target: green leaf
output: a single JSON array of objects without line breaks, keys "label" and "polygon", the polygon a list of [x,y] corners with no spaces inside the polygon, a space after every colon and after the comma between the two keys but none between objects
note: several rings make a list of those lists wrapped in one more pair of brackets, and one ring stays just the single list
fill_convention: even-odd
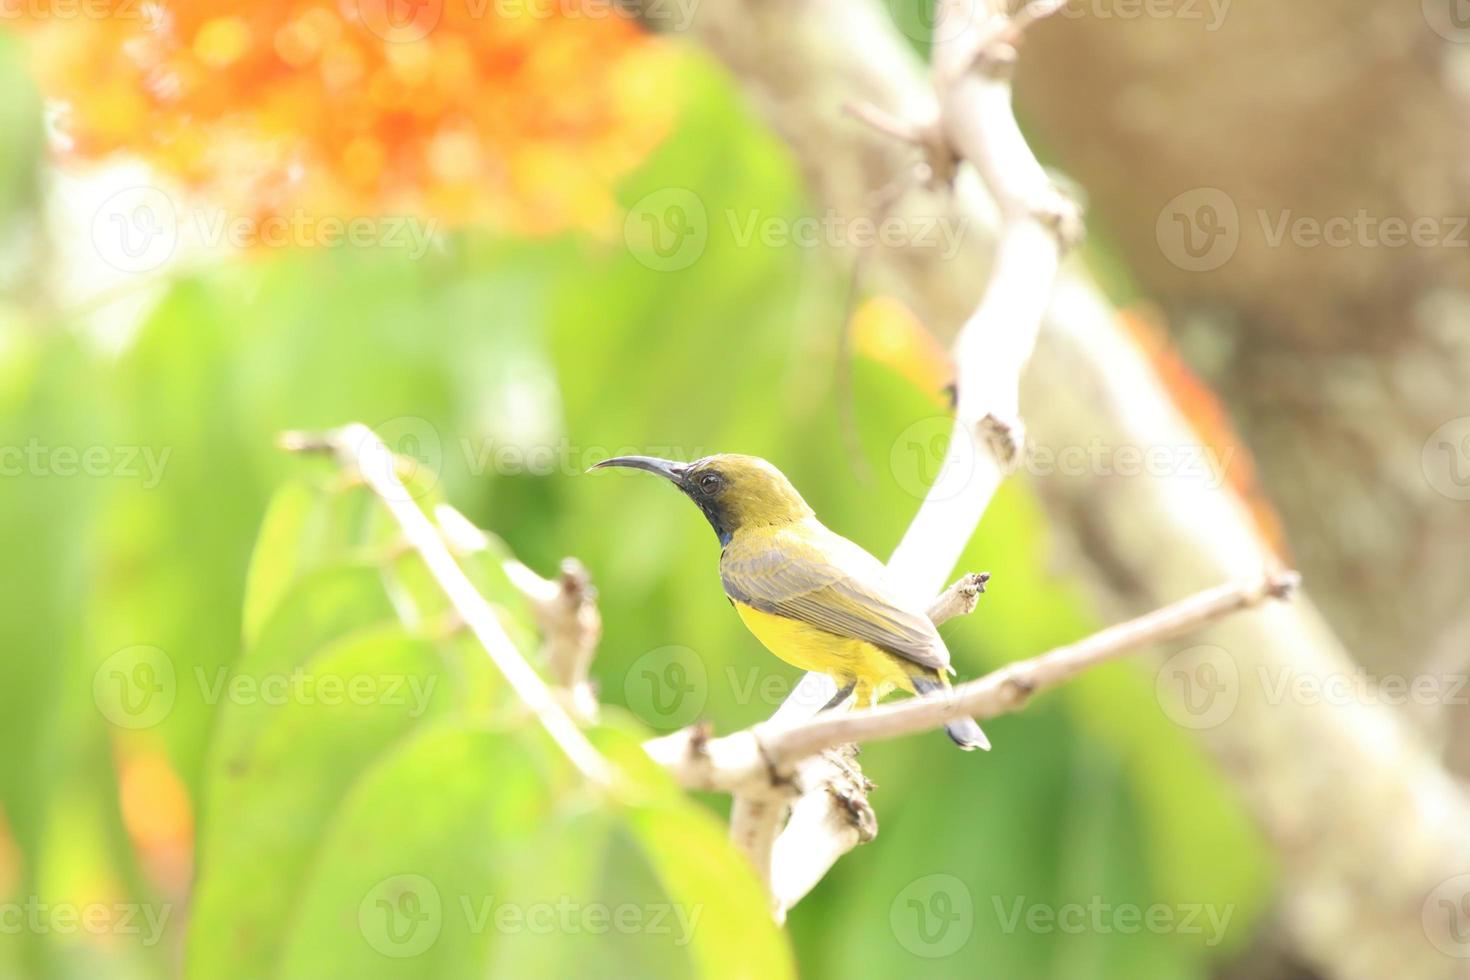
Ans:
[{"label": "green leaf", "polygon": [[[0,833],[13,840],[20,874],[15,894],[47,897],[47,846],[56,846],[54,801],[65,790],[71,770],[90,768],[89,741],[99,735],[103,718],[91,695],[93,674],[107,654],[90,652],[82,616],[95,574],[95,523],[102,493],[101,481],[77,469],[77,458],[91,447],[112,447],[97,396],[99,381],[96,366],[72,339],[17,333],[0,360],[0,445],[6,472],[0,478],[0,533],[11,546],[0,604],[0,738],[7,749],[0,763]],[[12,954],[30,966],[13,965],[18,974],[39,970],[46,936],[26,929],[0,952],[0,973],[12,968]],[[77,453],[68,464],[62,452]]]},{"label": "green leaf", "polygon": [[709,818],[677,798],[629,807],[591,796],[539,732],[446,727],[422,733],[363,778],[334,820],[294,914],[281,976],[467,977],[586,974],[617,976],[791,977],[789,950],[768,916],[753,877]]},{"label": "green leaf", "polygon": [[697,925],[690,930],[692,967],[698,976],[772,978],[795,976],[795,966],[786,936],[773,923],[764,886],[756,878],[747,857],[731,848],[725,823],[694,802],[641,748],[648,729],[614,708],[593,736],[595,743],[636,789],[638,796],[624,804],[622,817],[665,893]]},{"label": "green leaf", "polygon": [[262,727],[245,752],[231,758],[213,783],[221,794],[200,844],[200,876],[190,940],[190,973],[201,976],[262,976],[271,973],[300,888],[330,818],[356,780],[401,738],[450,711],[456,695],[442,661],[459,653],[407,635],[395,624],[354,633],[325,647],[289,676],[291,685],[286,704],[264,704]]},{"label": "green leaf", "polygon": [[[425,635],[428,605],[444,602],[416,555],[390,555],[371,511],[386,510],[376,499],[304,484],[283,488],[267,513],[250,571],[246,621],[253,639],[208,700],[218,701],[199,850],[200,872],[188,950],[190,974],[218,977],[353,975],[396,976],[566,975],[593,961],[620,975],[729,975],[790,976],[790,950],[769,918],[762,889],[717,822],[675,788],[640,748],[647,733],[626,720],[594,734],[624,772],[631,803],[593,793],[500,682],[483,652],[467,634]],[[505,547],[493,538],[486,549],[462,560],[525,647],[535,649],[527,610],[504,572]]]},{"label": "green leaf", "polygon": [[202,811],[206,819],[203,837],[212,832],[213,814],[229,815],[239,804],[240,783],[235,776],[250,769],[253,748],[274,709],[258,697],[233,697],[231,684],[257,685],[288,677],[317,651],[333,641],[352,632],[396,622],[381,583],[381,572],[373,566],[348,566],[314,573],[296,587],[260,632],[260,636],[231,667],[220,667],[212,674],[196,675],[205,701],[216,708],[215,728],[208,750]]}]

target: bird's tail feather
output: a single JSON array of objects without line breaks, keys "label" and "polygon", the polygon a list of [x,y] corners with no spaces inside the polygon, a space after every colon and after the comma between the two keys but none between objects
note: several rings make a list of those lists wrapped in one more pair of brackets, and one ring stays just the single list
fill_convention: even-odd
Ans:
[{"label": "bird's tail feather", "polygon": [[[977,748],[988,751],[991,747],[990,742],[978,724],[972,718],[959,718],[945,725],[945,730],[951,740],[963,750],[971,751]],[[916,693],[922,696],[946,692],[951,688],[946,678],[940,679],[923,676],[913,676],[912,679]]]}]

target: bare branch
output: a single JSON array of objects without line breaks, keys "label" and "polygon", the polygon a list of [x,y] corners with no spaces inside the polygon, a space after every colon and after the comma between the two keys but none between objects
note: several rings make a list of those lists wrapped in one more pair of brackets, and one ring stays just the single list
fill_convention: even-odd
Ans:
[{"label": "bare branch", "polygon": [[875,105],[864,101],[849,101],[842,106],[845,112],[864,123],[876,131],[902,142],[921,147],[927,144],[930,138],[929,133],[935,130],[934,124],[922,124],[894,115]]},{"label": "bare branch", "polygon": [[[1019,37],[1028,25],[1056,9],[1052,0],[1035,0],[1013,19],[1004,0],[988,0],[984,6],[962,0],[936,0],[934,74],[937,114],[933,121],[912,122],[865,103],[851,103],[848,110],[881,132],[923,146],[934,173],[951,177],[957,160],[970,161],[994,199],[1001,219],[989,281],[977,307],[954,341],[958,393],[953,431],[939,475],[887,564],[893,585],[916,603],[936,594],[958,561],[1001,481],[1016,466],[1024,439],[1019,414],[1019,380],[1032,351],[1064,252],[1081,238],[1081,211],[1048,177],[1022,136],[1011,106],[1010,71]],[[762,835],[743,824],[752,811],[737,799],[732,816],[732,835],[737,839],[762,839]],[[792,697],[776,711],[774,725],[810,715],[812,705]],[[836,693],[834,684],[813,674],[797,690]],[[815,788],[819,805],[838,807],[832,795]],[[834,809],[831,819],[810,822],[817,828],[841,822]],[[804,836],[805,843],[780,850],[803,850],[813,842]],[[759,811],[768,820],[780,821],[766,809]]]},{"label": "bare branch", "polygon": [[1148,646],[1180,636],[1237,611],[1252,608],[1269,599],[1287,599],[1299,582],[1294,572],[1274,572],[1246,582],[1225,585],[1205,591],[1135,619],[1108,628],[1075,643],[1008,665],[983,677],[958,685],[945,695],[913,698],[867,710],[825,713],[795,724],[769,721],[728,736],[710,739],[705,731],[686,730],[645,744],[645,748],[690,788],[762,793],[760,786],[792,779],[802,762],[827,750],[939,728],[958,717],[972,717],[979,721],[1018,711],[1036,694],[1065,682],[1083,671]]},{"label": "bare branch", "polygon": [[955,427],[937,479],[888,563],[894,580],[913,597],[933,595],[953,568],[1003,478],[1014,468],[1024,438],[1019,417],[1019,383],[1036,339],[1063,253],[1080,237],[1080,213],[1048,177],[1023,138],[1012,110],[1009,77],[985,71],[979,57],[1000,40],[991,22],[968,11],[972,4],[940,1],[934,60],[940,124],[956,154],[976,169],[1002,216],[989,281],[978,306],[954,340],[957,392]]},{"label": "bare branch", "polygon": [[800,786],[815,785],[818,791],[803,793],[794,801],[785,828],[776,839],[771,856],[770,885],[773,911],[778,921],[784,921],[786,911],[809,893],[841,856],[858,845],[872,840],[878,832],[877,817],[866,796],[872,787],[856,764],[856,748],[848,745],[799,763],[793,782]]},{"label": "bare branch", "polygon": [[865,124],[876,132],[919,149],[924,155],[923,169],[925,182],[931,186],[949,186],[954,182],[958,161],[955,152],[937,119],[914,121],[893,114],[869,102],[857,100],[846,102],[843,107],[846,113]]},{"label": "bare branch", "polygon": [[505,569],[512,582],[527,599],[545,639],[545,661],[554,685],[570,692],[578,713],[587,718],[597,717],[597,701],[589,680],[590,667],[602,632],[602,621],[595,601],[596,591],[585,568],[575,558],[563,559],[556,580],[545,579],[519,561],[506,561]]},{"label": "bare branch", "polygon": [[983,720],[1022,709],[1035,694],[1049,689],[1090,668],[1136,650],[1183,634],[1231,613],[1256,606],[1268,598],[1285,598],[1297,587],[1296,573],[1278,573],[1245,583],[1225,585],[1198,594],[1125,623],[1114,625],[1078,642],[1025,661],[1014,663],[976,680],[957,685],[947,695],[916,698],[863,711],[824,714],[800,724],[781,727],[757,726],[756,734],[767,762],[779,769],[822,750],[849,743],[885,739],[936,728],[963,716]]},{"label": "bare branch", "polygon": [[[790,780],[775,771],[756,739],[743,739],[735,735],[712,740],[707,726],[700,724],[645,742],[644,750],[687,788],[708,791],[721,791],[765,796],[770,794],[773,786],[790,783],[811,787],[821,786],[814,767],[809,767],[803,780]],[[954,583],[930,605],[929,616],[936,626],[953,618],[973,611],[990,577],[989,573],[968,573]],[[832,696],[832,692],[820,691],[822,700],[816,702],[798,689],[787,702],[819,707]],[[845,751],[844,766],[856,773],[854,783],[862,783],[852,791],[861,793],[866,784],[857,768],[855,753]],[[742,815],[747,821],[757,816],[778,824],[781,814],[747,811]],[[791,787],[782,785],[782,791],[789,796]],[[840,767],[831,771],[834,776],[840,774]],[[802,683],[807,683],[815,675],[808,675]]]},{"label": "bare branch", "polygon": [[[1281,919],[1296,951],[1320,972],[1347,977],[1444,976],[1450,960],[1424,937],[1423,905],[1450,869],[1470,868],[1470,795],[1391,707],[1380,702],[1333,706],[1269,697],[1262,684],[1243,684],[1237,711],[1199,734],[1273,846],[1281,874]],[[870,175],[890,167],[891,149],[831,110],[846,100],[862,98],[916,120],[936,116],[935,90],[924,63],[877,0],[847,0],[837,17],[830,2],[795,0],[773,3],[703,0],[691,32],[729,69],[798,159],[821,206],[846,211],[862,207],[871,193]],[[1043,503],[1059,525],[1085,521],[1087,533],[1069,560],[1079,571],[1090,570],[1103,607],[1139,610],[1261,564],[1271,551],[1228,481],[1178,478],[1122,481],[1096,476],[1043,484]],[[1196,446],[1198,439],[1117,311],[1081,265],[1064,269],[1053,292],[1035,370],[1028,373],[1028,424],[1043,445]],[[1207,641],[1229,651],[1243,676],[1295,676],[1321,683],[1353,674],[1359,667],[1308,598],[1212,626]],[[871,253],[871,275],[942,330],[972,310],[976,271],[990,262],[994,207],[969,191],[964,175],[943,217],[974,229],[957,261],[937,262],[912,250],[890,249]]]},{"label": "bare branch", "polygon": [[400,527],[411,548],[418,553],[460,619],[469,628],[516,693],[571,762],[589,780],[604,787],[612,784],[613,770],[556,699],[555,695],[517,650],[487,600],[478,591],[451,554],[440,530],[422,511],[397,475],[395,455],[367,426],[355,423],[319,436],[288,432],[281,437],[282,448],[297,452],[327,451],[378,496]]},{"label": "bare branch", "polygon": [[785,910],[775,901],[772,877],[775,867],[773,851],[785,812],[793,793],[782,792],[782,784],[777,784],[764,791],[745,793],[735,797],[732,807],[732,843],[748,856],[767,890],[767,894],[773,896],[772,913],[779,921]]},{"label": "bare branch", "polygon": [[773,784],[779,781],[754,737],[741,738],[737,735],[712,740],[707,727],[697,725],[645,742],[643,748],[652,759],[670,772],[678,783],[688,789],[710,792],[748,792],[755,795],[768,795]]},{"label": "bare branch", "polygon": [[[572,708],[584,719],[596,719],[599,713],[597,699],[588,678],[591,664],[602,630],[600,613],[596,605],[596,591],[585,568],[574,558],[563,559],[557,580],[546,579],[524,564],[512,558],[505,561],[503,567],[512,584],[527,601],[545,640],[544,658],[554,686],[569,693]],[[462,554],[484,551],[490,543],[485,533],[449,504],[438,504],[434,511],[435,520],[452,550]]]}]

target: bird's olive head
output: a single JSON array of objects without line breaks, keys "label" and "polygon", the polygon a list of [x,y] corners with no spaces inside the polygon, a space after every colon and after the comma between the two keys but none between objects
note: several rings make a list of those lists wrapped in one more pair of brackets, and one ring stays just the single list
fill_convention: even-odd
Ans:
[{"label": "bird's olive head", "polygon": [[665,477],[690,498],[707,517],[724,545],[741,528],[779,525],[809,518],[814,514],[786,477],[770,463],[757,457],[732,454],[720,454],[685,463],[644,456],[622,456],[596,463],[592,468],[623,467],[642,469]]}]

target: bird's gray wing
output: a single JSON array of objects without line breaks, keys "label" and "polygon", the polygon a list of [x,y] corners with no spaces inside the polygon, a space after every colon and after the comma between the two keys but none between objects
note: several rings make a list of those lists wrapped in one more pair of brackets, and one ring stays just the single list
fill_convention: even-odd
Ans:
[{"label": "bird's gray wing", "polygon": [[924,667],[938,671],[949,671],[949,653],[932,622],[924,615],[904,607],[884,581],[882,564],[858,546],[822,527],[817,533],[784,531],[772,536],[739,537],[726,548],[721,560],[721,574],[725,592],[733,600],[765,612],[797,620],[833,634],[859,639]]}]

